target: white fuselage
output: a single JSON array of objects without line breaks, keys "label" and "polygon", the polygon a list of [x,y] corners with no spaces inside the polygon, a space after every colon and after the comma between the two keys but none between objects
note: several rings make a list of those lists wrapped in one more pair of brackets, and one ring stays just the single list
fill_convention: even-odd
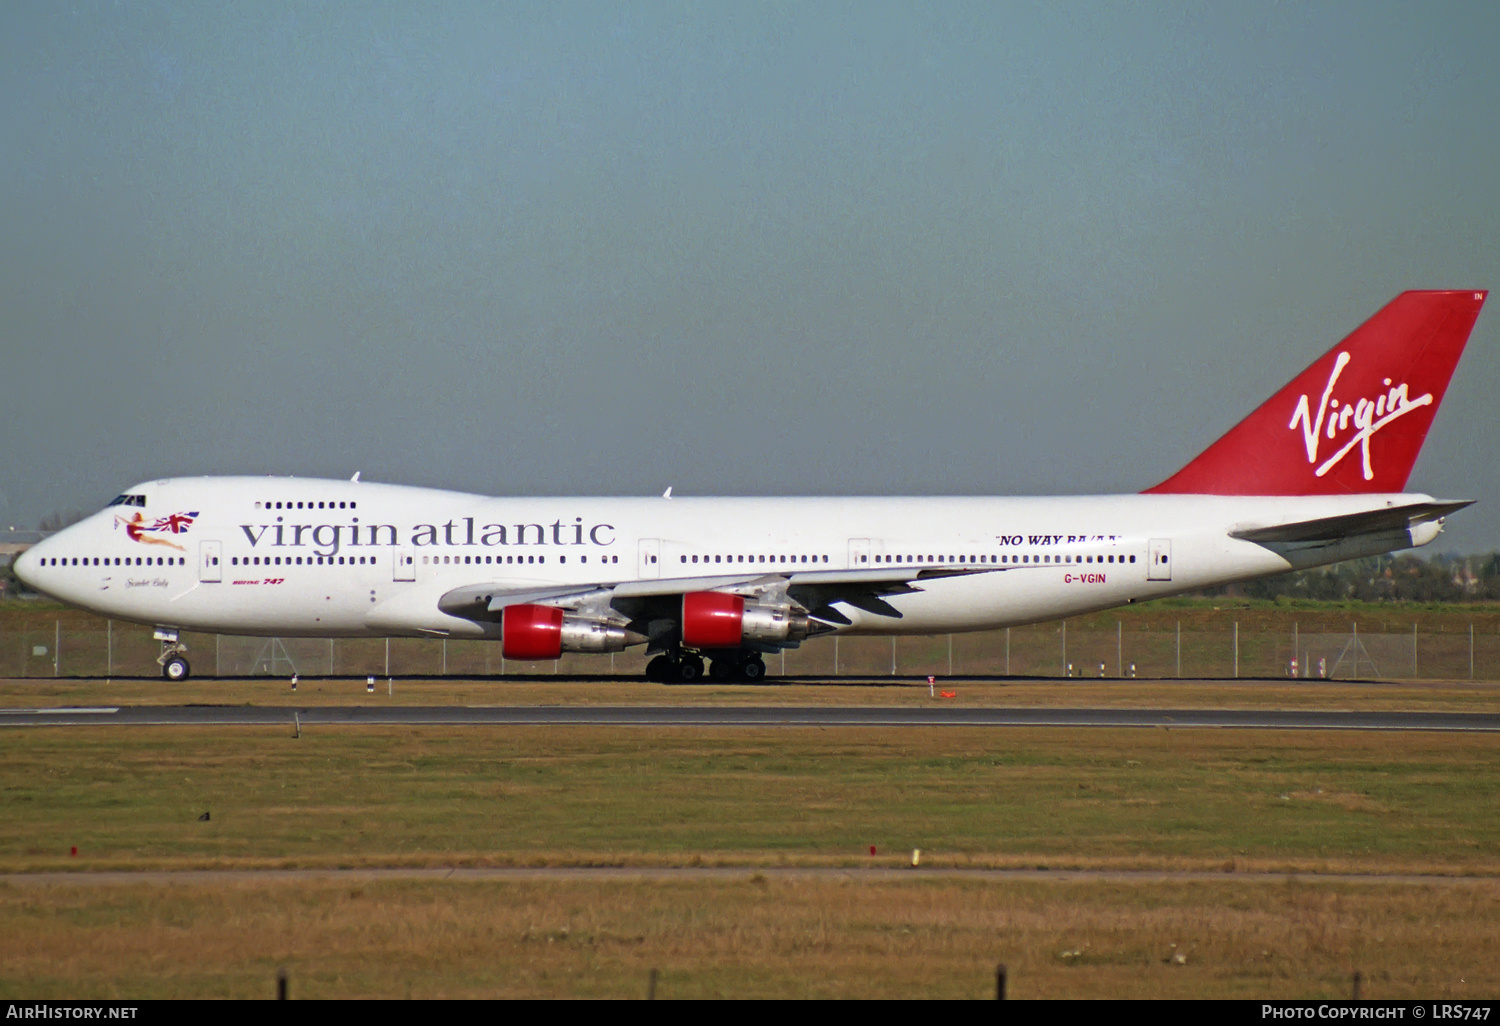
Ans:
[{"label": "white fuselage", "polygon": [[[447,615],[437,608],[441,595],[474,584],[516,589],[716,576],[919,565],[994,571],[920,582],[919,590],[887,598],[899,618],[841,604],[846,633],[928,633],[979,630],[1040,621],[1421,543],[1437,533],[1368,535],[1291,554],[1230,536],[1233,531],[1356,513],[1430,499],[1421,495],[1270,497],[1131,495],[1034,498],[498,498],[386,484],[289,478],[173,478],[139,485],[145,508],[111,506],[37,545],[22,556],[18,568],[27,582],[59,599],[112,618],[186,630],[285,636],[495,636],[499,625]],[[186,527],[158,526],[177,514],[192,515]]]}]

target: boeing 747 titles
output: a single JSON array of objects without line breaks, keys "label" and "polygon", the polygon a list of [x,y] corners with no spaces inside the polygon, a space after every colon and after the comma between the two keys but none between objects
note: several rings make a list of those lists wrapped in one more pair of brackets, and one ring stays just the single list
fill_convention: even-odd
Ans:
[{"label": "boeing 747 titles", "polygon": [[612,652],[647,645],[649,678],[664,682],[763,677],[765,656],[823,634],[920,634],[982,630],[1059,618],[1181,592],[1428,544],[1449,514],[1470,503],[1405,491],[1408,477],[1488,292],[1468,290],[1404,292],[1174,475],[1139,494],[1065,497],[726,498],[503,498],[358,481],[262,477],[167,478],[134,485],[100,511],[22,553],[15,571],[31,587],[84,610],[157,628],[163,676],[182,681],[191,673],[180,632],[329,637],[409,636],[495,640],[509,660],[545,660],[567,652]]}]

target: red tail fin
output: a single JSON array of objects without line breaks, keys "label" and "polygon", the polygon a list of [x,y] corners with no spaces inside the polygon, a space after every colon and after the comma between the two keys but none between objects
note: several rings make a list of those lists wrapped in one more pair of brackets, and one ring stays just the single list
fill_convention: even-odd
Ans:
[{"label": "red tail fin", "polygon": [[1176,474],[1146,492],[1234,495],[1298,495],[1402,491],[1488,292],[1470,291],[1408,291],[1395,299]]}]

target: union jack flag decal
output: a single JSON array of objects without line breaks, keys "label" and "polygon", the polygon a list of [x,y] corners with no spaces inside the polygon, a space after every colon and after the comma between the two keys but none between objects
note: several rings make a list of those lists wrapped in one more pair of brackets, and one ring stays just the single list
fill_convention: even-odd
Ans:
[{"label": "union jack flag decal", "polygon": [[168,516],[159,518],[149,527],[144,530],[157,531],[167,531],[174,534],[184,533],[198,515],[198,511],[183,513],[174,513]]}]

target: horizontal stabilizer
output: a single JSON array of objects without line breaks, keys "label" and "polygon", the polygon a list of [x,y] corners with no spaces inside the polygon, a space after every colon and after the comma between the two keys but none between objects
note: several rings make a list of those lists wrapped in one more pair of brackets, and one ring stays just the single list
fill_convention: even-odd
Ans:
[{"label": "horizontal stabilizer", "polygon": [[1231,531],[1231,537],[1262,544],[1332,541],[1359,535],[1372,534],[1405,529],[1415,524],[1431,522],[1472,504],[1473,500],[1419,503],[1278,525]]}]

